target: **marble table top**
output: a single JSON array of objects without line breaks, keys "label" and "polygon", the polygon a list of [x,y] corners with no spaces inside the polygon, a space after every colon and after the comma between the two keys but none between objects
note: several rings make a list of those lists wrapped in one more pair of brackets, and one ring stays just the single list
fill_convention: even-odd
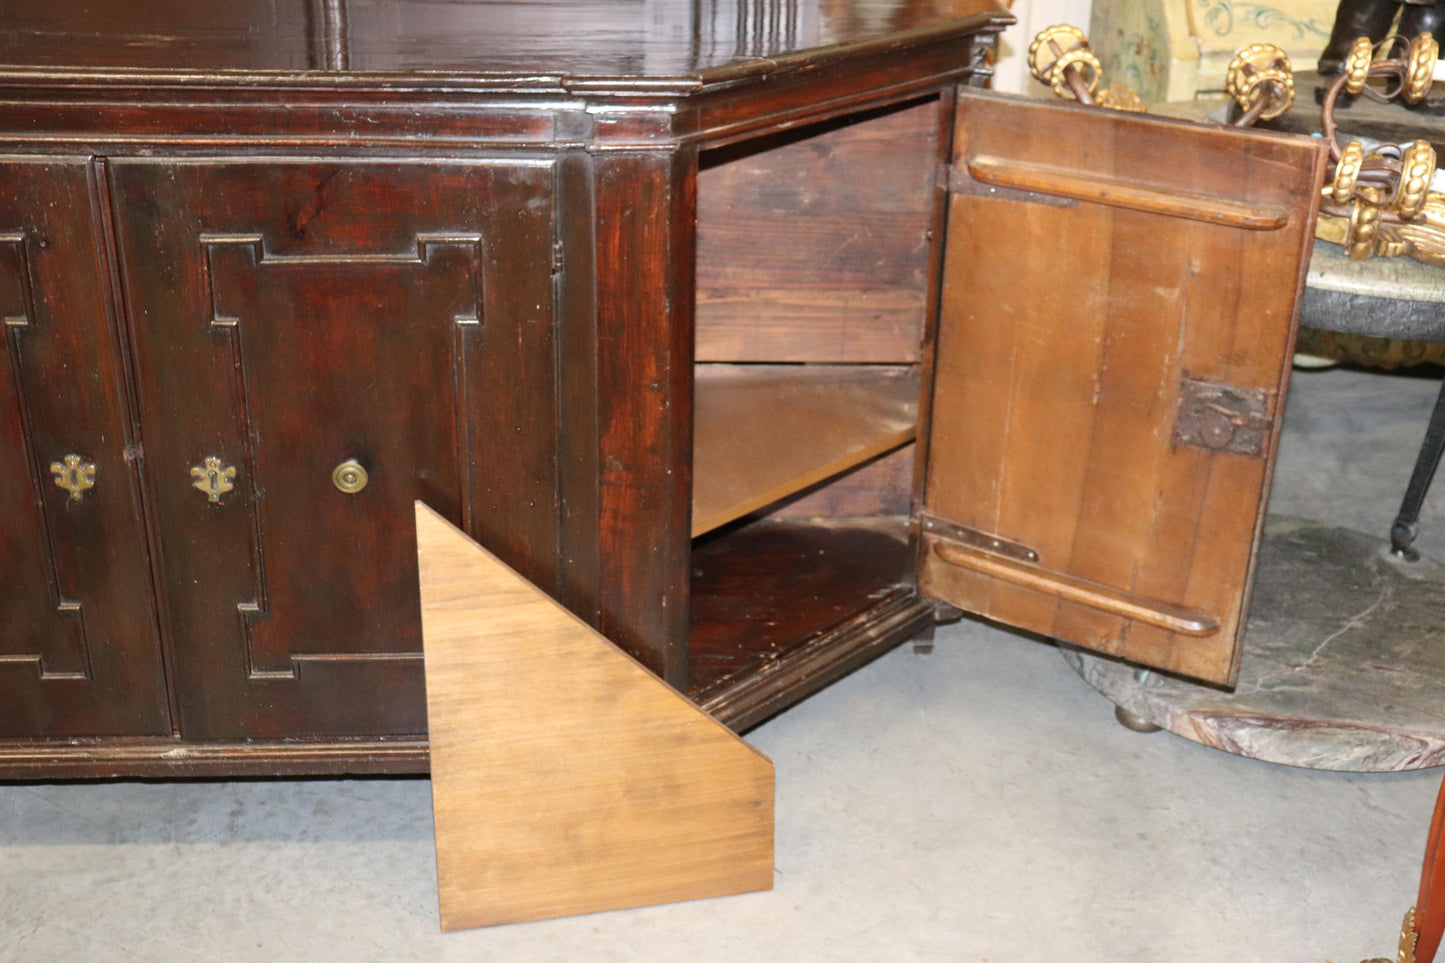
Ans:
[{"label": "marble table top", "polygon": [[1066,646],[1063,653],[1083,678],[1123,709],[1186,738],[1239,755],[1306,768],[1351,771],[1394,771],[1445,765],[1445,565],[1426,558],[1412,563],[1391,558],[1385,540],[1323,523],[1272,517],[1266,522],[1237,688],[1232,692],[1176,678]]}]

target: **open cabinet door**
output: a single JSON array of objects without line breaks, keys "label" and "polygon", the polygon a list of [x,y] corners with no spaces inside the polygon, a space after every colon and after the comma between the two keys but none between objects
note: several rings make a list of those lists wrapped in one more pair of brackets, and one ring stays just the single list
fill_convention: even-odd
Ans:
[{"label": "open cabinet door", "polygon": [[1191,124],[1099,109],[964,91],[959,96],[949,188],[948,228],[922,499],[920,579],[924,593],[992,619],[1163,669],[1225,685],[1234,682],[1254,557],[1273,460],[1325,153],[1321,142],[1299,137]]}]

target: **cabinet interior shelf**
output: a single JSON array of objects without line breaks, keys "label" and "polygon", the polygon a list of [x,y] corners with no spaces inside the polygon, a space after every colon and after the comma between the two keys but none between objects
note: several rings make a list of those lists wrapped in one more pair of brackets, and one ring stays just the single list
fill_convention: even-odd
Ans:
[{"label": "cabinet interior shelf", "polygon": [[915,439],[920,385],[915,370],[897,367],[858,365],[821,366],[705,364],[696,368],[694,451],[693,537],[701,535]]}]

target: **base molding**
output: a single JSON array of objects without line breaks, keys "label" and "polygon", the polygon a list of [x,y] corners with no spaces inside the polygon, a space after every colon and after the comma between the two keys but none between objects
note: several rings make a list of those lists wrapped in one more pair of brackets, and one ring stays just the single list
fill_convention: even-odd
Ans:
[{"label": "base molding", "polygon": [[[225,778],[370,775],[424,775],[430,772],[429,742],[424,735],[416,736],[273,740],[190,741],[168,737],[111,737],[0,741],[0,781],[129,778]],[[929,628],[932,623],[935,604],[910,590],[889,595],[865,610],[782,653],[766,665],[736,674],[692,696],[702,710],[737,732],[746,731]]]}]

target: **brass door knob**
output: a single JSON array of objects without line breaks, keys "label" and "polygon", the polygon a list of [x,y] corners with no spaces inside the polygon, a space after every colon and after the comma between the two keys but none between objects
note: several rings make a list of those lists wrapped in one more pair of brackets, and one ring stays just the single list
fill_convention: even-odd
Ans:
[{"label": "brass door knob", "polygon": [[338,490],[347,494],[356,494],[363,490],[369,482],[369,475],[365,468],[358,460],[351,458],[342,462],[335,467],[332,473],[332,482]]}]

